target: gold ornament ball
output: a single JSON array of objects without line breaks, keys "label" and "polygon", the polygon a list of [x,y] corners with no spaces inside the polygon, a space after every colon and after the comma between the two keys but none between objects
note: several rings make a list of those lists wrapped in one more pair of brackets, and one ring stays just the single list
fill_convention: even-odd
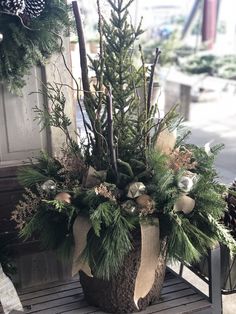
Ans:
[{"label": "gold ornament ball", "polygon": [[138,206],[138,207],[141,211],[142,212],[148,214],[148,213],[150,214],[154,212],[155,208],[155,201],[148,195],[147,194],[143,194],[136,198],[136,200],[135,200]]},{"label": "gold ornament ball", "polygon": [[71,202],[71,195],[65,192],[60,192],[62,193],[58,193],[55,197],[55,201],[56,200],[68,203],[69,205]]},{"label": "gold ornament ball", "polygon": [[136,202],[139,206],[144,207],[150,206],[148,205],[153,202],[152,198],[148,195],[146,194],[144,194],[142,195],[138,197],[137,196]]}]

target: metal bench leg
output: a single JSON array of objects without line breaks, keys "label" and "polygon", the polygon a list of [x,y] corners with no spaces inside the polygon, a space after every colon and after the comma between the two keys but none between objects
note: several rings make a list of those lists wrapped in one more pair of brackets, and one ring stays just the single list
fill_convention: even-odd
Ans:
[{"label": "metal bench leg", "polygon": [[221,261],[220,250],[220,246],[217,247],[211,250],[209,250],[209,260],[208,258],[209,266],[209,297],[213,307],[213,313],[216,314],[221,314],[222,312],[222,305],[221,284]]}]

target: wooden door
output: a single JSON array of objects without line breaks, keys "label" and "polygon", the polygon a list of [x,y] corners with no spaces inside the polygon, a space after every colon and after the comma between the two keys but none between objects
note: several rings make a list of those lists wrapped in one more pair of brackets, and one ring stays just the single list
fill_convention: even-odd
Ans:
[{"label": "wooden door", "polygon": [[22,96],[17,96],[9,93],[2,83],[0,86],[0,167],[18,164],[23,161],[27,160],[31,157],[38,155],[40,150],[47,148],[47,138],[45,130],[40,133],[40,127],[37,120],[35,122],[35,114],[33,108],[37,106],[42,107],[44,97],[39,92],[42,88],[42,70],[38,67],[34,67],[26,80],[26,85],[22,91]]}]

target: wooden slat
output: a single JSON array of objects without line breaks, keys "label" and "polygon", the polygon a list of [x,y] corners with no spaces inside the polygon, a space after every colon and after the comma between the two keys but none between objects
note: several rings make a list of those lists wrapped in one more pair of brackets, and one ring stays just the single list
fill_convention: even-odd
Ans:
[{"label": "wooden slat", "polygon": [[[143,314],[160,313],[158,312],[168,311],[176,309],[176,308],[181,306],[186,309],[188,310],[190,304],[199,301],[204,301],[209,305],[202,297],[196,294],[191,295],[185,296],[184,296],[180,298],[174,299],[167,302],[163,302],[149,306],[146,310],[141,312]],[[174,312],[177,313],[182,313],[180,312]]]},{"label": "wooden slat", "polygon": [[183,314],[196,313],[200,314],[202,310],[206,310],[206,313],[209,314],[213,314],[211,307],[207,301],[205,300],[198,300],[200,301],[193,302],[179,306],[175,306],[172,308],[168,308],[164,310],[159,311],[155,310],[152,312],[149,313],[173,314]]},{"label": "wooden slat", "polygon": [[15,177],[10,177],[8,178],[4,178],[0,180],[0,190],[1,192],[6,191],[13,191],[22,189],[22,188]]},{"label": "wooden slat", "polygon": [[182,282],[181,279],[180,279],[176,277],[177,278],[173,278],[165,280],[164,285],[163,283],[163,287],[166,287],[172,285],[177,284]]},{"label": "wooden slat", "polygon": [[80,293],[82,292],[82,288],[80,284],[77,282],[73,282],[73,283],[66,285],[59,286],[50,288],[43,290],[41,290],[34,292],[22,295],[20,295],[20,298],[22,302],[27,302],[25,301],[32,302],[30,301],[34,302],[31,304],[34,304],[38,302],[40,302],[40,298],[44,298],[44,300],[43,301],[50,298],[52,300],[55,294],[57,296],[63,292],[67,293],[65,292],[69,291],[71,294],[72,295],[74,291],[76,295],[76,293]]},{"label": "wooden slat", "polygon": [[[160,302],[167,302],[171,300],[180,298],[184,296],[189,296],[194,294],[193,290],[190,287],[189,289],[183,290],[181,290],[174,293],[176,294],[171,293],[166,295]],[[74,308],[75,309],[63,312],[60,312],[60,314],[76,314],[77,312],[75,305]],[[95,307],[94,309],[93,307],[93,311],[95,311]],[[98,309],[96,309],[97,313],[98,311]],[[91,313],[90,311],[89,313]]]},{"label": "wooden slat", "polygon": [[72,287],[72,289],[74,285],[77,285],[77,287],[81,287],[81,285],[78,276],[75,277],[72,277],[70,280],[59,282],[58,281],[41,285],[38,287],[28,288],[22,289],[19,293],[19,295],[22,300],[22,298],[26,299],[31,297],[29,296],[36,295],[36,297],[38,293],[43,295],[44,292],[46,295],[49,290],[60,291],[60,289],[67,289]]},{"label": "wooden slat", "polygon": [[183,283],[179,283],[171,286],[163,287],[162,290],[162,295],[169,293],[173,293],[173,292],[185,289],[189,287],[189,285],[186,285],[188,284],[181,282]]},{"label": "wooden slat", "polygon": [[16,166],[6,167],[1,167],[0,165],[0,178],[12,177],[16,177],[18,168],[20,167]]},{"label": "wooden slat", "polygon": [[61,314],[66,312],[64,311],[67,311],[71,309],[75,309],[77,314],[91,313],[89,312],[95,313],[97,310],[97,308],[90,306],[89,306],[85,300],[81,300],[79,304],[76,302],[59,306],[52,309],[45,310],[42,314]]},{"label": "wooden slat", "polygon": [[[23,289],[19,294],[25,310],[25,313],[30,314],[93,314],[104,314],[104,312],[95,307],[88,305],[84,299],[82,289],[78,277],[76,277],[68,281],[45,284],[38,287]],[[145,310],[139,313],[144,314],[152,314],[156,313],[167,314],[178,314],[191,313],[208,314],[212,313],[211,304],[189,284],[171,273],[167,273],[163,287],[161,299],[150,306]],[[0,314],[2,313],[0,309]]]}]

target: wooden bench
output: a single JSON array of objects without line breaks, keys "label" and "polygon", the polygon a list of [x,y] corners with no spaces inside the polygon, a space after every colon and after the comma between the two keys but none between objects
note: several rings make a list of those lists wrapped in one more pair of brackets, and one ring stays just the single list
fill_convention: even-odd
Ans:
[{"label": "wooden bench", "polygon": [[[29,288],[19,291],[19,295],[24,307],[26,313],[51,314],[80,314],[90,313],[102,314],[103,312],[97,308],[88,305],[84,299],[82,288],[79,281],[79,277],[63,282],[56,282],[40,286],[33,288]],[[144,314],[153,313],[173,314],[186,313],[196,313],[207,314],[214,313],[211,303],[206,296],[192,286],[178,275],[167,269],[165,280],[162,292],[161,300],[151,305],[144,311],[140,312]],[[0,312],[2,314],[1,309]]]}]

